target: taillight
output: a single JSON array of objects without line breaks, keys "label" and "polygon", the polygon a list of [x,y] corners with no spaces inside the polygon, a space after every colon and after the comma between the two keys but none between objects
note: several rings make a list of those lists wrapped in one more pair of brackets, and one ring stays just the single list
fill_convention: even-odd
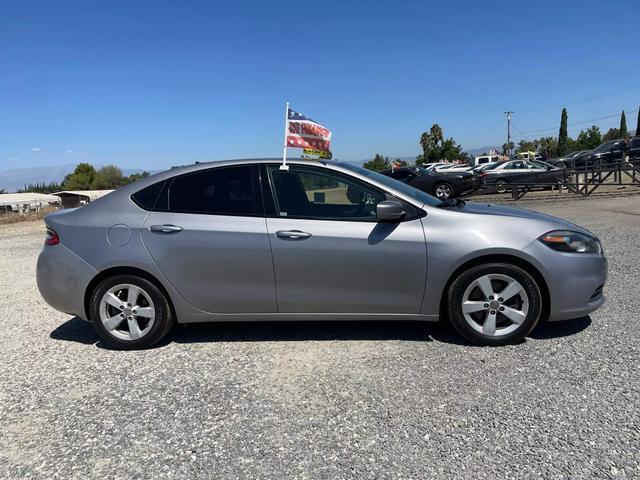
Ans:
[{"label": "taillight", "polygon": [[52,229],[48,227],[47,226],[46,234],[45,245],[56,245],[60,243],[60,239],[57,233]]}]

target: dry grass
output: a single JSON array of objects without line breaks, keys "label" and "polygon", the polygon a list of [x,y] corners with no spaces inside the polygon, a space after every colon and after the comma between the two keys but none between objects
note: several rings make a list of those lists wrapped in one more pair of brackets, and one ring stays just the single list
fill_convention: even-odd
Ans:
[{"label": "dry grass", "polygon": [[0,212],[0,225],[18,223],[18,222],[33,221],[42,220],[47,214],[57,210],[57,207],[45,207],[37,211],[29,211],[25,213],[12,213]]}]

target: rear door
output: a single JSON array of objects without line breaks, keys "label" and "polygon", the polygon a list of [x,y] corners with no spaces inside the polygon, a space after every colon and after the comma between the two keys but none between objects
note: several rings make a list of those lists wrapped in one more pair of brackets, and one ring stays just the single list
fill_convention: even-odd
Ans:
[{"label": "rear door", "polygon": [[375,214],[377,204],[387,198],[384,192],[352,177],[327,168],[310,166],[290,165],[288,171],[279,170],[277,165],[264,166],[263,185],[267,210],[267,227],[272,249],[275,272],[278,308],[279,312],[316,314],[331,313],[360,313],[364,314],[397,313],[415,314],[420,312],[425,285],[427,265],[425,240],[422,225],[415,208],[407,206],[414,213],[413,219],[398,223],[378,223]]},{"label": "rear door", "polygon": [[192,305],[201,310],[214,313],[272,313],[276,311],[273,267],[257,174],[257,165],[237,165],[201,170],[176,177],[167,182],[142,230],[143,239],[153,259],[168,280]]}]

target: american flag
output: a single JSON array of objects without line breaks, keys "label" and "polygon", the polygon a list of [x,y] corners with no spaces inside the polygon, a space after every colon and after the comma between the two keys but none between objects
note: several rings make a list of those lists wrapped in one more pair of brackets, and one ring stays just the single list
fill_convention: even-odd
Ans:
[{"label": "american flag", "polygon": [[302,114],[289,108],[287,114],[287,120],[288,124],[287,129],[286,146],[291,147],[312,149],[330,152],[330,142],[332,133],[330,130]]}]

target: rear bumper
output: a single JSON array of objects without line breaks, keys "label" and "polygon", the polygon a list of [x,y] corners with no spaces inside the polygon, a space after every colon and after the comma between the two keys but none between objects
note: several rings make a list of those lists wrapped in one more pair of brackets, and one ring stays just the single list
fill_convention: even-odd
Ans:
[{"label": "rear bumper", "polygon": [[98,272],[81,258],[62,245],[45,246],[39,256],[37,263],[36,276],[38,288],[44,300],[51,306],[57,310],[86,319],[87,315],[85,311],[84,298],[87,285]]},{"label": "rear bumper", "polygon": [[539,268],[545,278],[549,291],[550,302],[549,315],[549,321],[566,320],[585,316],[602,306],[606,302],[602,291],[607,279],[608,266],[606,257],[599,255],[564,253],[554,251],[536,240],[524,250],[527,254],[540,261]]}]

